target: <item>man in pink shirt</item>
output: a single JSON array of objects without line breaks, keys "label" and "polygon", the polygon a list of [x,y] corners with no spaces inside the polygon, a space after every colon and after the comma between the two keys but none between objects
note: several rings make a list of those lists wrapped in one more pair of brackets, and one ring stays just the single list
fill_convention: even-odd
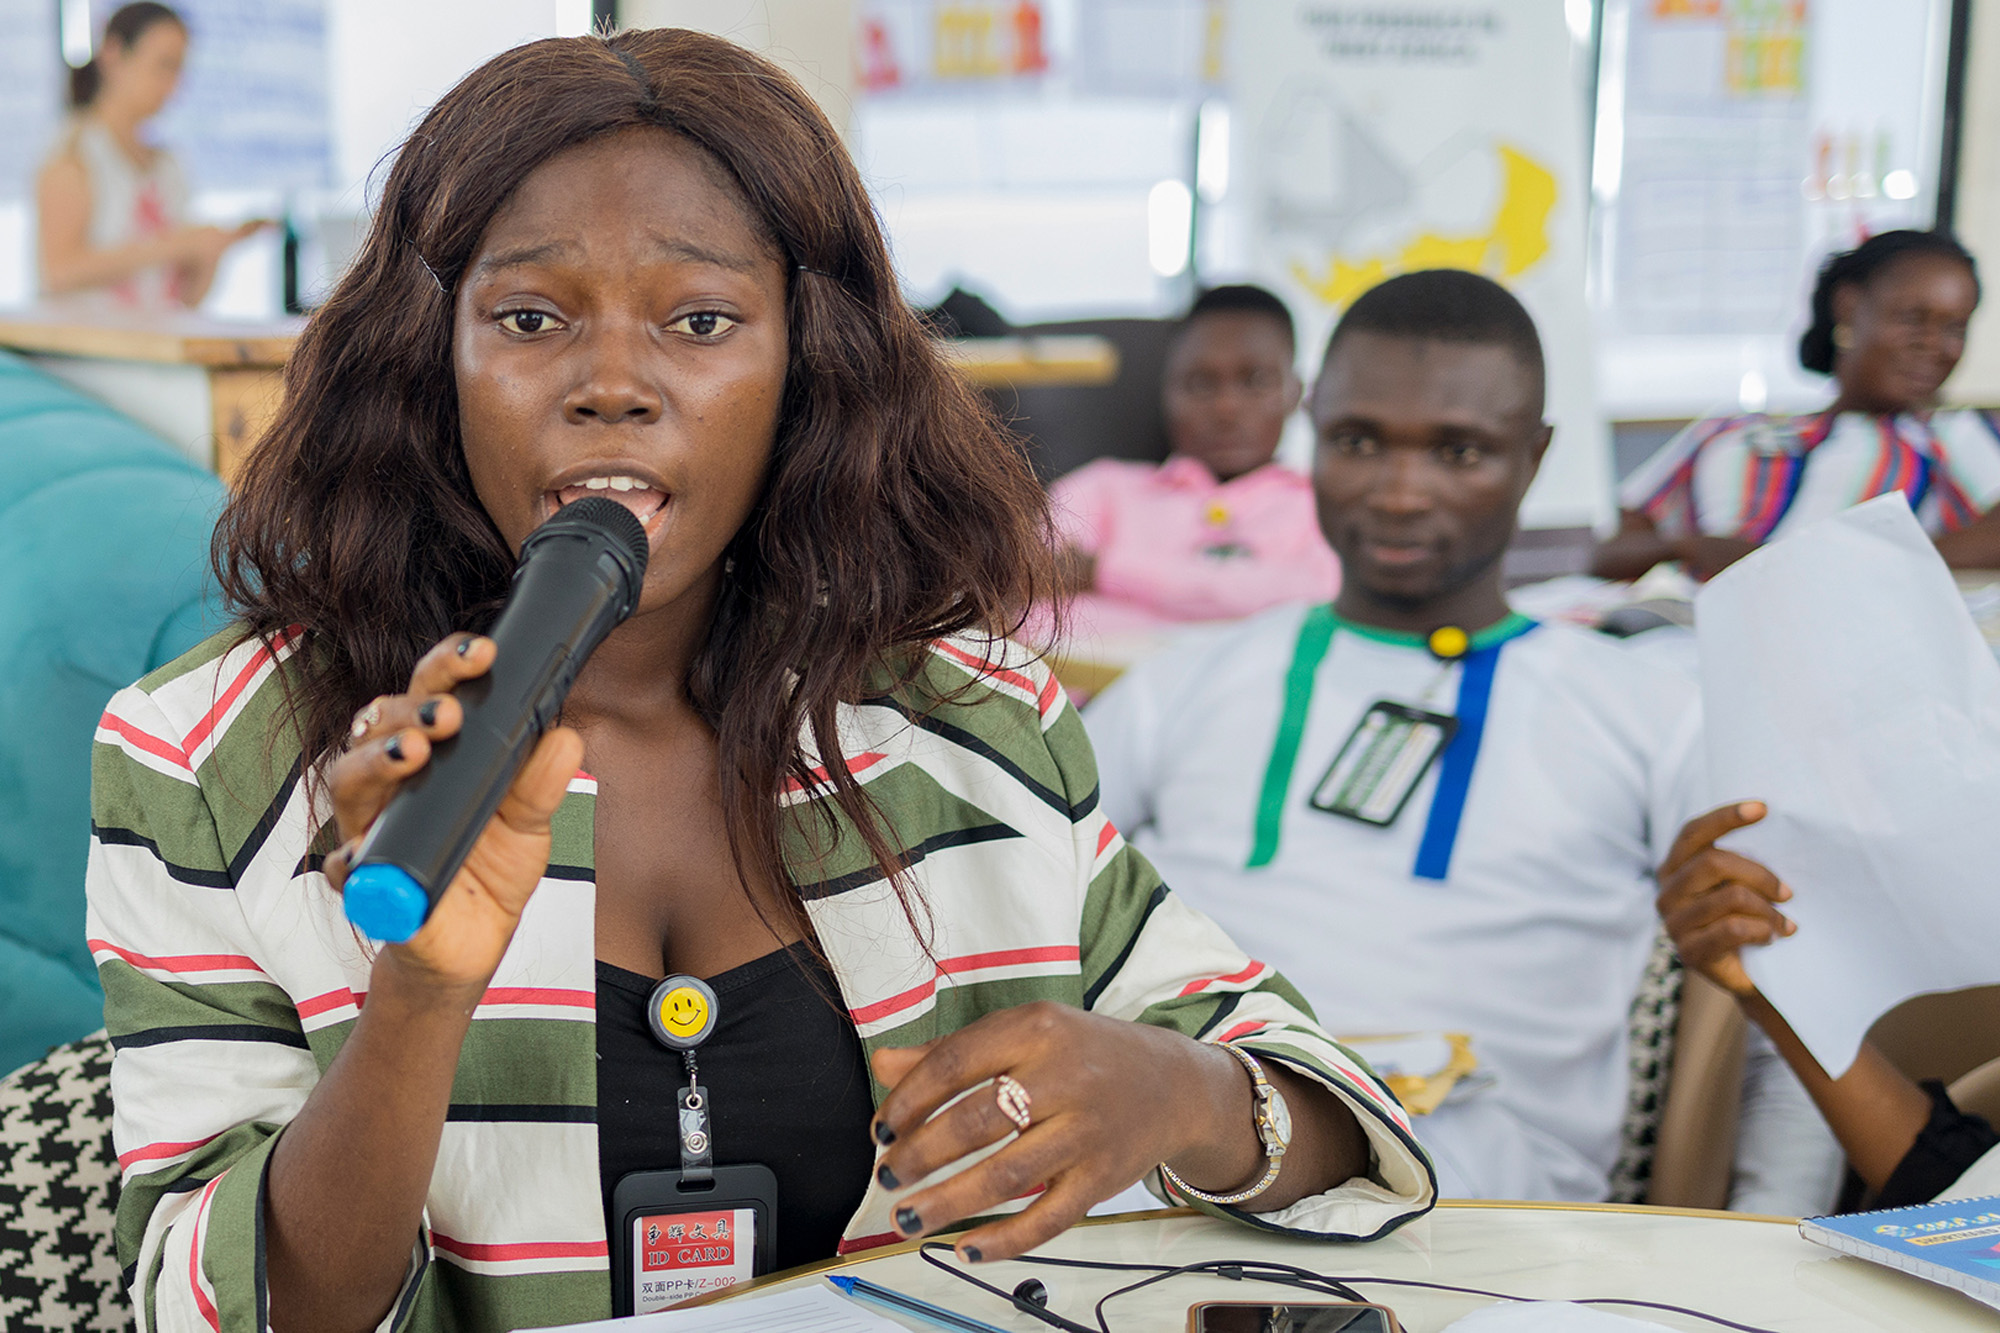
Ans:
[{"label": "man in pink shirt", "polygon": [[1273,460],[1286,422],[1301,400],[1291,315],[1279,298],[1259,287],[1240,285],[1209,289],[1195,301],[1169,354],[1164,374],[1163,403],[1171,454],[1162,465],[1104,458],[1059,478],[1050,490],[1058,524],[1068,545],[1072,628],[1084,634],[1115,635],[1173,622],[1236,619],[1291,600],[1329,601],[1338,589],[1338,565],[1318,526],[1310,480]]}]

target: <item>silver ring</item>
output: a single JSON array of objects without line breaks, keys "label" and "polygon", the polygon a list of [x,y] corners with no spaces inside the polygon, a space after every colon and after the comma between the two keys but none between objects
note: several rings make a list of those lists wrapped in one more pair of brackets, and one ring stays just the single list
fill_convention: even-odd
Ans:
[{"label": "silver ring", "polygon": [[1021,1131],[1026,1131],[1032,1124],[1030,1095],[1020,1082],[1008,1074],[1002,1074],[995,1080],[997,1105],[1002,1114]]},{"label": "silver ring", "polygon": [[382,718],[381,700],[377,699],[372,701],[356,715],[351,727],[351,737],[357,741],[363,738]]}]

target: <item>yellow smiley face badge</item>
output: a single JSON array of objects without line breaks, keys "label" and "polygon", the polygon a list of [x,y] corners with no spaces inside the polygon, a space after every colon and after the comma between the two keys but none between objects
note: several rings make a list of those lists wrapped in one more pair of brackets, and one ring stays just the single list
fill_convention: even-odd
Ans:
[{"label": "yellow smiley face badge", "polygon": [[659,983],[652,992],[648,1007],[649,1023],[655,1038],[670,1049],[690,1050],[700,1045],[713,1031],[718,1007],[717,999],[712,989],[700,979],[683,974],[670,977]]}]

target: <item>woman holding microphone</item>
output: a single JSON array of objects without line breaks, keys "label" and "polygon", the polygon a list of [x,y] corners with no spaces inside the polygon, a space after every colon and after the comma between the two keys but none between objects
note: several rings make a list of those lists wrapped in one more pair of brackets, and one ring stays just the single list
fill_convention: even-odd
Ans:
[{"label": "woman holding microphone", "polygon": [[[156,1328],[500,1329],[581,1321],[713,1284],[712,1270],[752,1227],[779,1267],[993,1217],[955,1241],[969,1262],[1018,1255],[1141,1178],[1266,1226],[1321,1237],[1375,1237],[1430,1206],[1435,1180],[1393,1097],[1314,1022],[1290,986],[1173,897],[1101,814],[1088,738],[1048,670],[1002,637],[1049,579],[1047,504],[1020,450],[943,360],[902,298],[865,189],[828,122],[783,72],[719,38],[661,30],[539,42],[498,56],[441,99],[401,151],[362,252],[297,346],[281,416],[246,466],[215,549],[241,625],[115,698],[98,737],[90,923],[114,1035],[121,1248],[137,1307]],[[491,626],[523,540],[560,507],[590,495],[618,501],[642,521],[651,551],[636,610],[599,648],[435,912],[405,944],[363,940],[339,898],[361,837],[463,719],[454,689],[492,666]],[[715,1180],[763,1181],[718,1216],[643,1190],[702,1171],[676,1100],[702,1089]],[[655,1246],[677,1226],[700,1247]]]}]

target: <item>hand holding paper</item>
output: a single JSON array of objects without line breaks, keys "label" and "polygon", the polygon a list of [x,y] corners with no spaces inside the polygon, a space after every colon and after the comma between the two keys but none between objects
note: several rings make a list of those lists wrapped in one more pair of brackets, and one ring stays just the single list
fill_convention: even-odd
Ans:
[{"label": "hand holding paper", "polygon": [[1763,946],[1795,932],[1796,926],[1777,906],[1793,895],[1768,867],[1715,845],[1721,838],[1764,819],[1768,808],[1760,801],[1730,803],[1696,817],[1680,831],[1659,871],[1658,910],[1684,966],[1738,997],[1756,993],[1740,955],[1745,946]]},{"label": "hand holding paper", "polygon": [[1711,780],[1717,799],[1768,803],[1769,817],[1728,837],[1728,845],[1768,867],[1797,893],[1785,906],[1798,932],[1744,957],[1748,973],[1831,1075],[1848,1069],[1873,1019],[1912,995],[2000,982],[2000,895],[1991,891],[2000,843],[1992,832],[2000,801],[2000,666],[1979,636],[1946,568],[1898,494],[1856,507],[1761,550],[1720,575],[1700,596],[1696,609]]}]

